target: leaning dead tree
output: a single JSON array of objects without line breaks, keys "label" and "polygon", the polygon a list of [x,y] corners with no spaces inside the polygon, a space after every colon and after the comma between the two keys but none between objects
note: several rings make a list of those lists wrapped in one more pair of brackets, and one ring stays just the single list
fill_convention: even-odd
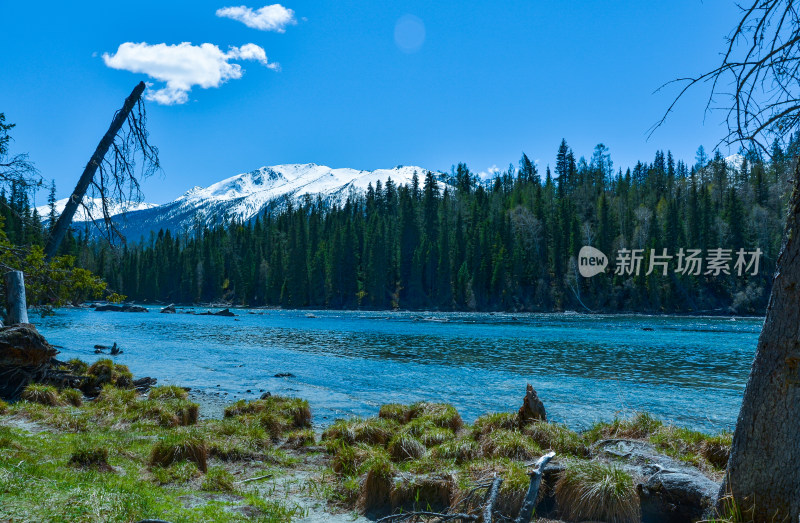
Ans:
[{"label": "leaning dead tree", "polygon": [[[800,370],[800,168],[796,148],[789,155],[795,166],[783,243],[778,259],[767,311],[734,433],[731,453],[722,485],[717,508],[723,515],[733,509],[749,521],[797,521],[800,516]],[[657,127],[664,121],[680,98],[690,89],[702,83],[711,87],[706,110],[723,110],[729,131],[721,143],[753,145],[769,155],[769,141],[775,139],[785,143],[798,139],[796,133],[800,127],[800,17],[794,0],[757,0],[742,8],[741,20],[728,38],[719,67],[699,76],[677,80],[683,87]]]},{"label": "leaning dead tree", "polygon": [[[87,215],[95,224],[106,239],[110,242],[122,237],[111,218],[114,205],[141,202],[140,181],[158,171],[160,167],[157,148],[149,144],[144,103],[141,98],[146,86],[141,81],[126,99],[121,109],[116,112],[109,127],[86,166],[76,186],[52,231],[45,247],[45,256],[49,259],[55,256],[62,241],[70,227],[78,207],[82,206]],[[95,218],[96,208],[93,201],[100,200],[101,221]],[[137,170],[137,157],[141,157],[141,167]],[[87,201],[87,192],[93,200]]]}]

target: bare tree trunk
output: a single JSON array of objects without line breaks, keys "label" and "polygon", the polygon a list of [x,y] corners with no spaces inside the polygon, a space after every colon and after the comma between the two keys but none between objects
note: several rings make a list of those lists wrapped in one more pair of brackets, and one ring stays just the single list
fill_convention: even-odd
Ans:
[{"label": "bare tree trunk", "polygon": [[146,86],[144,82],[140,82],[126,99],[122,107],[115,116],[108,130],[103,137],[85,168],[63,211],[59,217],[51,233],[44,250],[46,258],[50,259],[57,253],[59,246],[71,224],[76,211],[94,178],[96,172],[118,133],[127,119],[131,111],[140,98]]},{"label": "bare tree trunk", "polygon": [[767,312],[734,434],[731,454],[719,496],[718,509],[724,512],[726,504],[732,502],[748,521],[797,521],[800,514],[800,396],[800,161],[796,164],[782,251],[779,256]]},{"label": "bare tree trunk", "polygon": [[26,295],[24,281],[24,276],[22,271],[10,271],[5,274],[7,321],[8,326],[15,325],[21,323],[29,323],[27,312]]}]

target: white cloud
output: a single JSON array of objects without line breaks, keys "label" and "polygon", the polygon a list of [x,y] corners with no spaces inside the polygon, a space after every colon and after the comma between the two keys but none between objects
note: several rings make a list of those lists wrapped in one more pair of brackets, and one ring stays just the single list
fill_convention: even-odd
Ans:
[{"label": "white cloud", "polygon": [[482,171],[477,174],[478,178],[484,181],[494,178],[497,174],[501,172],[500,167],[499,169],[495,163],[485,171]]},{"label": "white cloud", "polygon": [[297,23],[294,17],[294,11],[286,8],[279,4],[273,4],[254,10],[252,8],[244,6],[232,7],[224,7],[216,11],[216,16],[228,18],[242,22],[248,27],[264,31],[272,31],[283,33],[287,25],[293,25]]},{"label": "white cloud", "polygon": [[254,60],[273,70],[279,69],[278,63],[269,63],[264,49],[252,43],[237,47],[232,47],[225,53],[214,44],[206,43],[197,46],[187,42],[175,45],[124,42],[114,54],[104,53],[103,60],[108,67],[138,73],[143,73],[160,82],[165,82],[166,86],[156,90],[147,89],[146,99],[165,105],[182,104],[188,102],[188,94],[195,85],[205,88],[218,87],[229,80],[242,78],[243,70],[239,64],[229,62],[233,60]]}]

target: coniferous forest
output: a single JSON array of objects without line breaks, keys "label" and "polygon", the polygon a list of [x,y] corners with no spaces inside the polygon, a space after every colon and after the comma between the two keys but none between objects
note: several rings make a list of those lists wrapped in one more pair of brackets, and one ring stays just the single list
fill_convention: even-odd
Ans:
[{"label": "coniferous forest", "polygon": [[[79,264],[103,277],[112,289],[133,300],[183,303],[228,302],[235,305],[328,308],[537,311],[662,312],[763,314],[780,245],[791,162],[797,153],[797,139],[784,150],[776,143],[768,155],[742,150],[738,166],[726,161],[719,152],[710,158],[701,146],[693,165],[674,159],[671,153],[657,152],[652,162],[639,162],[632,168],[615,171],[607,147],[598,144],[589,160],[577,158],[564,140],[558,148],[554,168],[546,167],[542,174],[524,153],[519,163],[484,183],[462,163],[445,176],[422,171],[411,184],[398,186],[389,180],[334,206],[319,200],[287,203],[246,223],[229,223],[218,227],[179,232],[162,231],[115,249],[79,231],[65,242],[62,252],[75,255]],[[674,270],[675,259],[666,275],[659,269],[647,274],[651,249],[675,255],[681,249],[761,249],[758,274],[682,274]],[[583,245],[592,245],[607,255],[612,268],[590,280],[578,274],[576,256]],[[640,274],[614,274],[615,253],[623,249],[644,249]]]}]

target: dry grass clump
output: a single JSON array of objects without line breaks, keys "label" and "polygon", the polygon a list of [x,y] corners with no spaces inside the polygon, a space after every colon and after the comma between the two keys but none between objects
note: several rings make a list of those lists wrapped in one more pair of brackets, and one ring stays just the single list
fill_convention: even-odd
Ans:
[{"label": "dry grass clump", "polygon": [[82,392],[71,388],[67,388],[60,391],[60,396],[63,402],[76,407],[80,407],[83,403],[83,396]]},{"label": "dry grass clump", "polygon": [[396,475],[392,483],[392,487],[389,493],[389,504],[393,511],[406,511],[425,510],[439,512],[449,508],[457,490],[455,478],[451,475],[428,475],[424,476],[405,474]]},{"label": "dry grass clump", "polygon": [[[503,514],[512,515],[518,514],[524,501],[530,482],[530,478],[527,474],[524,464],[515,462],[508,462],[498,474],[498,475],[504,478],[497,500],[496,506],[497,510]],[[543,489],[540,489],[540,497],[543,493]]]},{"label": "dry grass clump", "polygon": [[518,431],[500,429],[490,433],[481,439],[481,451],[484,456],[488,458],[506,458],[518,461],[530,461],[538,457],[542,454],[542,449],[529,437]]},{"label": "dry grass clump", "polygon": [[533,421],[525,426],[522,431],[544,450],[553,450],[559,455],[571,455],[579,457],[587,457],[589,454],[589,449],[584,440],[580,435],[561,424],[538,421]]},{"label": "dry grass clump", "polygon": [[183,400],[188,399],[188,392],[181,387],[172,385],[166,386],[157,386],[150,389],[148,396],[149,399],[154,400],[174,399]]},{"label": "dry grass clump", "polygon": [[729,460],[732,442],[732,434],[728,433],[709,437],[700,445],[700,454],[713,466],[719,469],[725,469]]},{"label": "dry grass clump", "polygon": [[8,412],[9,407],[8,403],[0,399],[0,415],[2,415]]},{"label": "dry grass clump", "polygon": [[56,388],[52,386],[33,383],[26,386],[21,395],[22,400],[47,406],[59,406],[63,404]]},{"label": "dry grass clump", "polygon": [[416,438],[410,434],[402,432],[396,435],[390,442],[387,449],[390,455],[394,461],[399,462],[419,459],[425,455],[426,449],[424,445]]},{"label": "dry grass clump", "polygon": [[394,467],[385,454],[376,454],[369,459],[367,463],[368,470],[364,479],[361,483],[357,505],[361,511],[365,513],[377,509],[383,509],[389,504],[389,495],[392,487],[394,474]]},{"label": "dry grass clump", "polygon": [[233,475],[222,467],[213,467],[209,469],[204,478],[200,488],[204,491],[221,492],[233,492],[235,489],[235,481]]},{"label": "dry grass clump", "polygon": [[189,432],[170,432],[154,445],[151,451],[150,456],[149,463],[151,467],[167,467],[172,464],[183,461],[187,461],[194,462],[201,471],[205,473],[207,469],[208,450],[205,441],[197,435]]},{"label": "dry grass clump", "polygon": [[454,431],[458,431],[464,424],[459,412],[451,405],[442,403],[418,402],[409,406],[407,417],[409,421],[421,418],[429,420],[437,427],[448,428]]},{"label": "dry grass clump", "polygon": [[628,473],[613,465],[595,461],[575,461],[567,464],[555,487],[556,501],[562,517],[571,521],[606,521],[618,523],[636,523],[640,521],[640,508],[639,499],[633,479]]},{"label": "dry grass clump", "polygon": [[116,364],[111,359],[100,359],[87,368],[86,373],[91,379],[92,385],[97,386],[102,386],[106,384],[111,384],[119,388],[131,388],[133,385],[133,376],[128,367],[124,365]]}]

